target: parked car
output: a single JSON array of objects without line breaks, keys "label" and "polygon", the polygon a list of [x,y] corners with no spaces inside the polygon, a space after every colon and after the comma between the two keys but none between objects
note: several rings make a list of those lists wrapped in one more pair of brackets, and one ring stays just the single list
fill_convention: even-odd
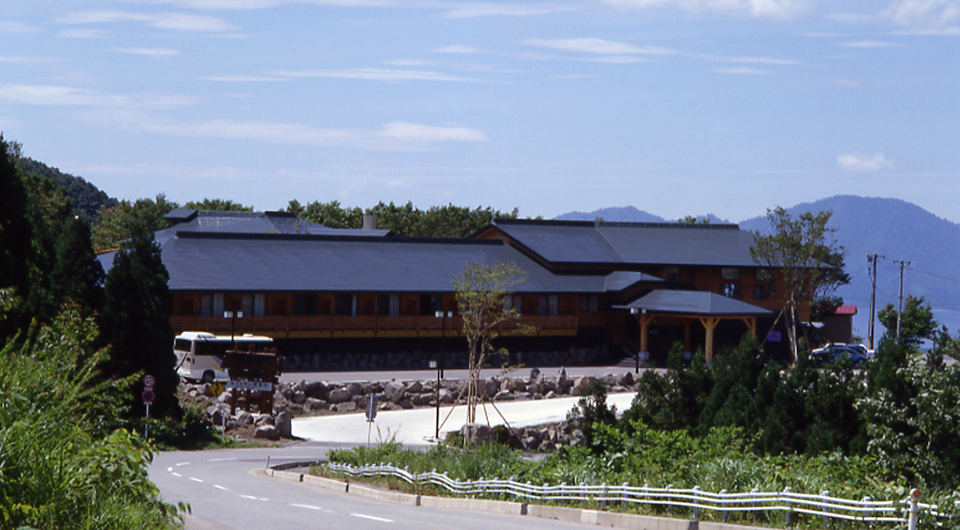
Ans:
[{"label": "parked car", "polygon": [[831,364],[841,358],[848,358],[854,368],[860,368],[870,357],[869,352],[866,347],[860,344],[841,344],[829,343],[825,346],[811,351],[811,357],[819,364]]}]

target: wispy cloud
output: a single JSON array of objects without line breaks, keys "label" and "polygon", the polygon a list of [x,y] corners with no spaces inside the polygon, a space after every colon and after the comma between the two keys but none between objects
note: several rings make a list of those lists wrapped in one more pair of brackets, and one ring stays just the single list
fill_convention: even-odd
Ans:
[{"label": "wispy cloud", "polygon": [[877,153],[870,157],[866,157],[854,154],[848,154],[838,155],[836,162],[838,168],[849,171],[866,172],[880,171],[894,168],[894,160],[885,157],[882,153]]},{"label": "wispy cloud", "polygon": [[88,29],[67,29],[58,32],[57,36],[61,38],[92,39],[97,39],[106,38],[110,33],[102,30]]},{"label": "wispy cloud", "polygon": [[705,55],[700,55],[699,58],[717,62],[744,64],[756,64],[779,65],[795,65],[800,63],[797,60],[768,57],[741,56],[727,56]]},{"label": "wispy cloud", "polygon": [[289,78],[274,76],[248,75],[243,75],[239,76],[206,76],[198,77],[199,80],[218,82],[276,82],[289,81]]},{"label": "wispy cloud", "polygon": [[114,51],[118,53],[137,55],[141,55],[156,58],[166,58],[180,55],[180,51],[163,48],[115,48]]},{"label": "wispy cloud", "polygon": [[381,132],[383,136],[400,140],[406,142],[429,143],[435,143],[449,141],[486,141],[486,136],[481,131],[460,127],[453,127],[433,126],[402,122],[393,122],[385,125]]},{"label": "wispy cloud", "polygon": [[156,109],[167,108],[175,108],[197,104],[199,99],[192,96],[153,94],[112,94],[95,91],[64,86],[40,85],[0,85],[0,99],[5,99],[23,104],[53,106],[93,106],[97,107],[139,109],[150,108]]},{"label": "wispy cloud", "polygon": [[952,34],[960,33],[960,0],[895,0],[889,7],[879,13],[879,17],[905,29],[920,32]]},{"label": "wispy cloud", "polygon": [[710,70],[715,73],[739,75],[768,75],[774,73],[768,70],[763,70],[750,67],[734,67],[730,68],[722,68]]},{"label": "wispy cloud", "polygon": [[62,24],[80,25],[112,23],[140,23],[157,28],[188,32],[220,32],[236,30],[238,28],[219,17],[182,13],[168,13],[152,14],[102,10],[96,11],[71,13],[55,21]]},{"label": "wispy cloud", "polygon": [[822,0],[604,0],[605,3],[619,9],[632,10],[640,10],[660,8],[672,8],[694,13],[711,12],[726,14],[778,20],[789,20],[813,11]]},{"label": "wispy cloud", "polygon": [[332,70],[284,71],[274,72],[273,75],[297,78],[330,78],[364,80],[387,82],[420,81],[465,82],[480,82],[480,79],[466,77],[454,76],[438,72],[415,70],[404,70],[364,68],[360,69]]},{"label": "wispy cloud", "polygon": [[480,49],[472,46],[462,45],[451,45],[434,49],[433,53],[458,54],[474,54],[483,53]]},{"label": "wispy cloud", "polygon": [[860,41],[844,42],[836,45],[840,47],[853,48],[879,48],[902,47],[902,44],[889,42],[870,40],[860,40]]},{"label": "wispy cloud", "polygon": [[666,55],[677,54],[675,50],[667,48],[651,46],[639,46],[631,44],[594,38],[574,38],[572,39],[526,39],[522,43],[526,45],[578,53],[619,56],[640,55]]},{"label": "wispy cloud", "polygon": [[41,28],[20,21],[12,20],[0,20],[0,34],[5,33],[33,33],[41,31]]},{"label": "wispy cloud", "polygon": [[465,3],[443,13],[446,18],[470,18],[494,16],[535,16],[566,12],[578,10],[580,8],[568,6],[540,4],[529,4],[519,3],[515,4],[503,3]]}]

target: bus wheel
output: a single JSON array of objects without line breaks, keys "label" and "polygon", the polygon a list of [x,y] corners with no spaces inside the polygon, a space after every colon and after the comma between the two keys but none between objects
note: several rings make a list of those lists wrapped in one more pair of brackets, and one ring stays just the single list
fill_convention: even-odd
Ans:
[{"label": "bus wheel", "polygon": [[214,372],[209,370],[204,372],[201,378],[201,383],[212,383],[214,380]]}]

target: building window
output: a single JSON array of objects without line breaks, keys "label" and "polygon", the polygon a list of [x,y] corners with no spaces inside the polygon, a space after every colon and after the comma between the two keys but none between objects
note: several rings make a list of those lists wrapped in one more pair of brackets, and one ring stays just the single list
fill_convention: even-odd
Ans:
[{"label": "building window", "polygon": [[558,313],[558,295],[543,295],[539,297],[539,314],[542,316],[556,316]]},{"label": "building window", "polygon": [[769,300],[774,298],[774,286],[770,284],[757,284],[754,288],[754,300]]},{"label": "building window", "polygon": [[398,316],[400,313],[400,294],[380,294],[377,298],[377,314],[383,316]]},{"label": "building window", "polygon": [[736,299],[740,299],[740,283],[723,283],[721,287],[722,291],[721,294],[727,297]]},{"label": "building window", "polygon": [[226,298],[224,293],[214,293],[213,296],[213,306],[212,308],[213,312],[213,316],[218,316],[222,317],[225,310]]},{"label": "building window", "polygon": [[758,282],[774,282],[775,278],[773,270],[769,269],[756,269],[755,274],[755,280]]},{"label": "building window", "polygon": [[507,311],[514,310],[518,313],[522,313],[522,299],[521,295],[505,295],[503,300],[504,302],[504,310]]},{"label": "building window", "polygon": [[740,269],[732,267],[722,267],[721,270],[721,279],[725,281],[740,280]]},{"label": "building window", "polygon": [[598,312],[598,295],[580,295],[578,302],[578,311],[581,313],[594,313]]},{"label": "building window", "polygon": [[420,300],[420,314],[434,316],[437,311],[441,311],[443,309],[441,305],[442,300],[440,295],[421,295]]},{"label": "building window", "polygon": [[317,313],[317,298],[315,294],[311,293],[305,294],[301,293],[293,294],[293,315],[312,315]]},{"label": "building window", "polygon": [[334,296],[334,314],[340,316],[356,316],[356,295],[350,294],[339,294]]},{"label": "building window", "polygon": [[213,298],[211,294],[201,294],[201,316],[213,316]]},{"label": "building window", "polygon": [[679,283],[680,279],[680,266],[671,266],[667,268],[667,275],[666,279],[668,282]]}]

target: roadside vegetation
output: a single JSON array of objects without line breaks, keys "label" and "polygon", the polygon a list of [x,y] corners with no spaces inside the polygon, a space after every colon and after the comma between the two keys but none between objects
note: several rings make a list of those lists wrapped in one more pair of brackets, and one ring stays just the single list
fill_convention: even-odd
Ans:
[{"label": "roadside vegetation", "polygon": [[[568,416],[584,433],[587,442],[530,460],[521,453],[500,445],[466,446],[450,442],[425,453],[406,449],[395,443],[331,452],[330,461],[355,465],[389,463],[415,472],[438,471],[460,480],[501,478],[536,484],[623,484],[700,489],[715,492],[784,491],[817,494],[828,490],[832,496],[850,499],[902,500],[913,487],[922,490],[923,502],[938,504],[944,513],[953,513],[960,498],[960,366],[944,366],[941,355],[957,353],[960,341],[935,326],[922,299],[907,304],[900,339],[886,334],[873,361],[858,372],[846,361],[818,368],[804,351],[791,368],[766,362],[756,341],[748,334],[739,345],[716,356],[714,366],[708,368],[701,354],[684,364],[679,346],[671,353],[668,370],[662,375],[650,370],[641,378],[633,405],[618,417],[606,404],[606,389],[598,383]],[[745,524],[783,525],[782,515],[740,516]],[[791,525],[800,527],[823,524],[819,519],[795,518]],[[917,349],[921,338],[934,338],[934,347],[925,354]],[[398,479],[380,480],[383,485],[411,489]],[[614,507],[664,515],[658,508]],[[422,491],[418,493],[447,494],[442,491]]]}]

